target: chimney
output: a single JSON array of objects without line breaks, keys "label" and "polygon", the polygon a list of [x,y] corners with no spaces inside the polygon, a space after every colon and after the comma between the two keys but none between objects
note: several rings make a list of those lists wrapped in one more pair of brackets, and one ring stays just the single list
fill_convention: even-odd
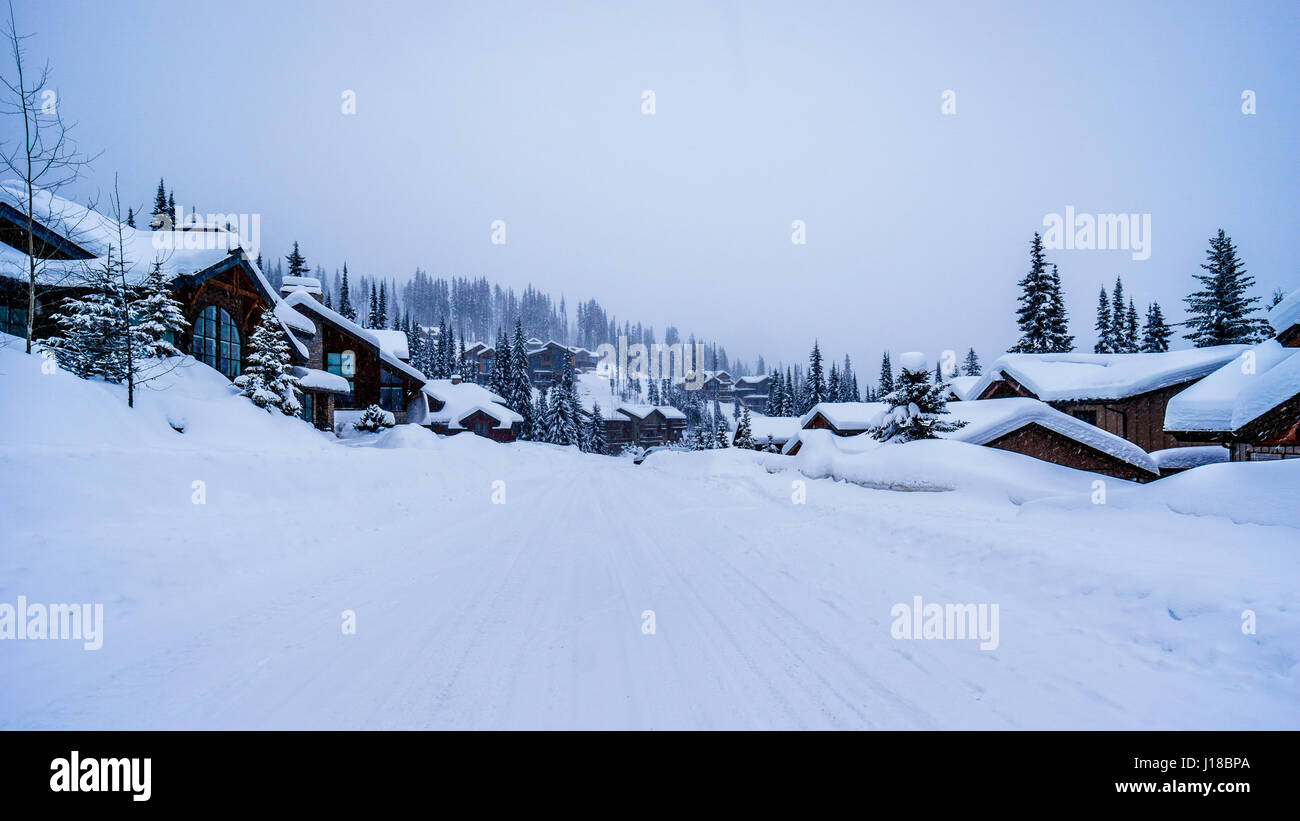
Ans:
[{"label": "chimney", "polygon": [[457,385],[461,383],[462,379],[461,374],[453,374],[450,378],[452,384]]},{"label": "chimney", "polygon": [[319,280],[313,277],[305,277],[285,276],[280,290],[282,297],[286,297],[292,293],[301,290],[306,292],[318,301],[323,301],[321,284]]}]

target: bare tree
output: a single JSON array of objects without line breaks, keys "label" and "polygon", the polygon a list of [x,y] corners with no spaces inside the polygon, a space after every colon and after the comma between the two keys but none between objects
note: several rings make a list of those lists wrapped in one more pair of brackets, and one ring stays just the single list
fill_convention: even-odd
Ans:
[{"label": "bare tree", "polygon": [[47,259],[38,257],[35,235],[36,211],[35,193],[38,189],[53,194],[78,179],[81,172],[93,159],[78,152],[69,135],[74,125],[63,122],[56,92],[47,88],[51,72],[48,62],[32,76],[25,67],[23,42],[31,36],[18,33],[12,4],[10,0],[8,26],[5,32],[11,52],[15,73],[13,78],[0,76],[4,97],[0,102],[0,112],[22,118],[22,140],[17,144],[0,143],[0,166],[17,177],[26,191],[21,203],[26,224],[27,298],[26,352],[31,354],[36,310],[37,284]]}]

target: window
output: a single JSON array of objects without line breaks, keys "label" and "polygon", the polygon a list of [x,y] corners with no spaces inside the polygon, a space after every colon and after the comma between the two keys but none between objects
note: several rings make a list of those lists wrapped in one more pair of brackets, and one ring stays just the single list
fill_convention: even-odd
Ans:
[{"label": "window", "polygon": [[25,306],[0,304],[0,331],[14,336],[25,338],[27,314]]},{"label": "window", "polygon": [[381,368],[380,407],[385,410],[396,412],[404,410],[402,402],[404,390],[401,379],[391,371],[386,368]]},{"label": "window", "polygon": [[307,392],[303,392],[301,399],[302,408],[299,415],[310,424],[314,424],[314,394]]},{"label": "window", "polygon": [[473,424],[473,433],[479,436],[490,438],[492,426],[492,422],[478,418]]},{"label": "window", "polygon": [[1096,426],[1097,422],[1096,411],[1092,410],[1087,410],[1077,409],[1070,412],[1074,417],[1091,425]]},{"label": "window", "polygon": [[[353,409],[353,395],[355,388],[353,377],[347,377],[349,396],[335,396],[335,406],[340,409]],[[338,353],[326,353],[326,360],[327,372],[342,376],[342,352]]]},{"label": "window", "polygon": [[230,315],[218,306],[211,305],[203,309],[195,321],[190,353],[196,358],[232,379],[241,374],[241,343],[239,331]]}]

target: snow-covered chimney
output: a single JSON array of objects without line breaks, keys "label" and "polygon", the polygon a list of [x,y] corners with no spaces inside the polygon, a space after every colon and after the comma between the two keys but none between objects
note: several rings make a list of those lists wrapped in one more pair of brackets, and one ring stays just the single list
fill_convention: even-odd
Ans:
[{"label": "snow-covered chimney", "polygon": [[462,380],[461,374],[453,374],[450,378],[451,383],[454,385],[460,384]]},{"label": "snow-covered chimney", "polygon": [[282,296],[287,296],[296,291],[304,291],[312,296],[318,301],[322,301],[322,289],[320,281],[316,278],[310,277],[284,276],[280,291]]}]

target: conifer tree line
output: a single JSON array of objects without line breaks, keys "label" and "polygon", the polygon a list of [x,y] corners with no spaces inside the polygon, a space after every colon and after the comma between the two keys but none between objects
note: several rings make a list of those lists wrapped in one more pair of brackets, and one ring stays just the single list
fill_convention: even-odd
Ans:
[{"label": "conifer tree line", "polygon": [[[1263,316],[1257,316],[1262,298],[1250,294],[1256,279],[1249,275],[1230,237],[1221,228],[1210,240],[1202,273],[1193,275],[1199,287],[1184,299],[1188,319],[1180,323],[1187,331],[1182,335],[1197,347],[1258,343],[1275,333]],[[1046,261],[1041,236],[1035,232],[1031,243],[1029,272],[1018,283],[1021,289],[1017,322],[1021,337],[1008,352],[1027,353],[1071,352],[1074,348],[1074,337],[1068,333],[1068,314],[1065,308],[1058,267]],[[1099,291],[1094,328],[1097,338],[1093,348],[1096,353],[1165,352],[1174,333],[1160,305],[1154,301],[1148,303],[1141,321],[1136,301],[1125,294],[1122,278],[1117,276],[1113,291],[1108,295],[1104,287]],[[1275,293],[1273,304],[1281,301]]]}]

